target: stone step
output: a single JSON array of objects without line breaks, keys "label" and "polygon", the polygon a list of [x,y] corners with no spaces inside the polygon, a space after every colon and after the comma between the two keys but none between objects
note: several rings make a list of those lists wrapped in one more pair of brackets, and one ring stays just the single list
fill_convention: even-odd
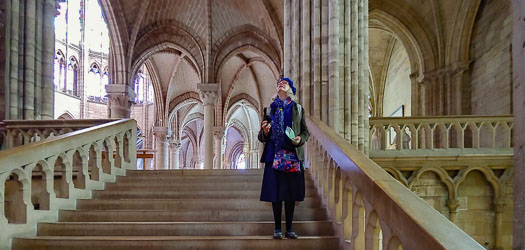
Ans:
[{"label": "stone step", "polygon": [[[193,190],[195,191],[218,190],[260,190],[263,183],[259,181],[257,182],[223,182],[219,183],[215,182],[202,182],[204,183],[186,182],[183,183],[179,182],[170,182],[166,181],[164,182],[153,182],[145,183],[147,182],[135,183],[110,183],[106,184],[105,190],[172,190],[189,191]],[[316,189],[313,183],[307,183],[304,187],[310,190]]]},{"label": "stone step", "polygon": [[88,237],[54,236],[37,236],[39,237],[16,238],[13,241],[13,249],[18,250],[28,249],[32,250],[49,249],[59,250],[61,249],[68,250],[72,249],[79,250],[90,250],[95,249],[99,250],[138,249],[189,249],[222,250],[239,249],[262,250],[274,249],[281,250],[299,249],[304,250],[334,250],[338,249],[338,241],[337,237],[331,236],[306,236],[293,240],[286,239],[280,240],[276,240],[269,236],[144,236],[140,237],[136,236],[92,236]]},{"label": "stone step", "polygon": [[163,181],[175,182],[190,183],[196,183],[194,182],[203,183],[212,182],[217,183],[224,182],[228,183],[235,182],[261,182],[263,177],[262,173],[261,175],[248,175],[238,176],[234,175],[230,176],[219,176],[221,175],[213,176],[188,176],[166,175],[153,175],[121,176],[117,176],[117,183],[126,183],[131,182],[135,183],[140,182]]},{"label": "stone step", "polygon": [[[77,200],[77,209],[81,209],[85,210],[89,209],[102,210],[130,210],[134,209],[147,210],[176,210],[191,209],[196,210],[204,208],[244,209],[271,209],[271,204],[268,202],[262,202],[258,200],[236,199],[122,199],[118,200],[110,199],[91,199],[87,200]],[[305,208],[322,208],[322,203],[320,198],[309,198],[302,202],[298,202],[298,206]]]},{"label": "stone step", "polygon": [[130,170],[126,171],[126,176],[154,176],[158,175],[167,176],[193,176],[197,175],[202,176],[241,176],[258,175],[262,175],[265,169],[255,169],[239,170],[235,170],[227,169],[229,170],[213,169],[186,169],[184,170]]},{"label": "stone step", "polygon": [[[273,221],[273,215],[272,209],[254,210],[255,209],[245,210],[227,210],[223,209],[219,210],[203,208],[195,211],[149,210],[63,210],[59,211],[59,221],[68,222],[158,222],[162,221],[169,222],[180,222],[203,221],[217,222],[226,221],[235,221],[240,222],[245,221]],[[306,221],[327,220],[326,211],[322,208],[306,208],[296,207],[294,215],[294,221]],[[283,219],[284,217],[284,208],[283,210]]]},{"label": "stone step", "polygon": [[[267,221],[263,222],[71,222],[49,223],[39,223],[37,236],[207,236],[246,236],[255,235],[264,236],[271,235],[274,229],[274,221]],[[293,224],[294,231],[301,236],[329,236],[334,235],[334,230],[330,221],[298,221]],[[281,228],[285,229],[284,222]]]},{"label": "stone step", "polygon": [[[117,191],[94,191],[92,198],[99,199],[139,199],[150,198],[165,199],[215,199],[249,199],[258,200],[260,196],[260,190],[249,190],[245,191],[241,190],[225,191],[216,190],[206,191],[187,191],[165,190],[135,190],[125,191],[119,190]],[[318,197],[317,193],[312,191],[313,192],[306,192],[305,197]]]},{"label": "stone step", "polygon": [[[117,176],[117,183],[126,182],[134,182],[132,183],[141,182],[161,181],[178,182],[187,182],[191,183],[196,182],[223,182],[227,183],[234,182],[261,182],[263,177],[262,171],[261,174],[255,175],[186,175],[164,174],[151,174],[137,175],[129,174],[126,176]],[[306,183],[313,182],[309,175],[305,175],[305,179]]]}]

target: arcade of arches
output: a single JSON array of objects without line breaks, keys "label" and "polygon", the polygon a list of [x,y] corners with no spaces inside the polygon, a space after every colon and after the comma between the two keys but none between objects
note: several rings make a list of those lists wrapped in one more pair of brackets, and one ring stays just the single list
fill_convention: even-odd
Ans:
[{"label": "arcade of arches", "polygon": [[[512,57],[524,53],[512,48],[525,31],[518,30],[512,0],[388,0],[253,0],[211,0],[205,1],[183,0],[99,0],[99,5],[89,0],[67,1],[81,9],[98,8],[107,25],[107,30],[99,33],[89,30],[90,15],[80,15],[78,39],[48,34],[60,25],[79,20],[59,20],[62,14],[54,13],[65,1],[37,0],[36,15],[14,12],[9,16],[0,14],[0,92],[0,116],[2,120],[117,118],[135,118],[138,125],[138,148],[155,152],[153,160],[139,163],[143,169],[239,169],[258,168],[262,145],[257,139],[263,107],[268,106],[275,96],[275,84],[281,73],[293,79],[298,91],[298,99],[308,115],[319,119],[368,156],[488,249],[510,249],[524,239],[516,239],[517,232],[525,233],[524,227],[513,229],[513,224],[523,222],[524,199],[518,200],[513,180],[519,172],[523,178],[523,156],[504,161],[489,153],[478,158],[461,157],[452,160],[440,154],[444,141],[453,141],[451,148],[458,147],[459,132],[435,139],[436,147],[425,147],[427,155],[411,155],[405,159],[406,149],[415,149],[410,139],[416,136],[408,127],[397,130],[389,126],[382,136],[372,129],[383,118],[399,117],[400,121],[435,118],[431,126],[448,117],[468,116],[515,117],[514,131],[505,135],[493,134],[495,145],[504,145],[507,137],[515,136],[508,148],[523,145],[523,103],[524,97],[516,98],[521,89],[515,86],[517,79],[523,81],[524,62]],[[26,12],[36,9],[32,1],[8,0],[0,4],[1,10],[25,5]],[[34,25],[24,30],[10,29],[14,14]],[[90,45],[88,37],[97,35],[108,38],[108,46]],[[474,138],[474,128],[464,124],[465,138]],[[490,147],[490,140],[477,138],[481,148]],[[452,121],[442,126],[447,129],[455,126]],[[525,11],[523,1],[513,0]]]}]

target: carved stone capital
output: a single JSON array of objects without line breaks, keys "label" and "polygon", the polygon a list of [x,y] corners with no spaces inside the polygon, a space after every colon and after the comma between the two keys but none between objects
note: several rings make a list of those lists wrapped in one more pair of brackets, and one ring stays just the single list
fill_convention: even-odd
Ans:
[{"label": "carved stone capital", "polygon": [[455,199],[451,200],[450,199],[447,201],[447,205],[448,207],[450,212],[455,213],[457,212],[457,208],[459,207],[459,200]]},{"label": "carved stone capital", "polygon": [[110,84],[105,86],[107,92],[108,100],[108,106],[110,110],[110,118],[130,118],[131,108],[132,103],[134,100],[135,94],[132,88],[126,85],[118,84]]},{"label": "carved stone capital", "polygon": [[170,141],[170,148],[175,151],[178,151],[181,147],[182,145],[179,140],[174,140]]},{"label": "carved stone capital", "polygon": [[161,127],[155,126],[157,127],[153,127],[153,132],[154,136],[158,138],[163,139],[165,140],[167,136],[168,132],[168,128],[166,127]]},{"label": "carved stone capital", "polygon": [[498,213],[503,213],[504,208],[506,204],[505,200],[503,199],[496,199],[494,202],[495,212]]},{"label": "carved stone capital", "polygon": [[224,136],[225,132],[225,127],[216,126],[218,127],[214,127],[214,136],[219,139],[220,139]]},{"label": "carved stone capital", "polygon": [[210,83],[201,83],[203,84],[198,84],[199,94],[204,106],[213,105],[215,105],[218,99],[218,94],[219,86],[218,84]]}]

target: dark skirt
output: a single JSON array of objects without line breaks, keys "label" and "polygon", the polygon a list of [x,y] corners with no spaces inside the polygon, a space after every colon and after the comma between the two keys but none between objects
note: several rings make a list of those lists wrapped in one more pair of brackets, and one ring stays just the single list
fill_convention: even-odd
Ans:
[{"label": "dark skirt", "polygon": [[265,163],[265,167],[262,184],[260,199],[262,201],[272,202],[283,201],[304,201],[305,193],[305,185],[304,172],[288,173],[283,172],[274,170],[271,162]]}]

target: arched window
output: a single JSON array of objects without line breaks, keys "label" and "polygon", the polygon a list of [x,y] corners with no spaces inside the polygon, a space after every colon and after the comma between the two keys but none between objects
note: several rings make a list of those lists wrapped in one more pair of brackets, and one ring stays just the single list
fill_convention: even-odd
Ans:
[{"label": "arched window", "polygon": [[236,161],[236,169],[246,169],[246,165],[245,156],[242,152],[238,157]]},{"label": "arched window", "polygon": [[153,86],[150,77],[149,73],[146,67],[143,65],[140,70],[139,69],[135,78],[135,86],[134,88],[136,96],[135,97],[135,103],[145,103],[149,104],[153,103],[154,97]]},{"label": "arched window", "polygon": [[65,60],[64,55],[62,51],[58,50],[55,55],[54,66],[54,81],[55,89],[60,89],[61,87],[65,87],[64,83],[65,75]]},{"label": "arched window", "polygon": [[135,94],[136,94],[135,98],[135,102],[138,103],[143,103],[144,101],[144,97],[145,87],[144,89],[145,83],[145,77],[141,69],[137,73],[135,80]]},{"label": "arched window", "polygon": [[100,66],[97,65],[99,64],[93,63],[90,68],[87,79],[85,85],[87,89],[87,94],[90,100],[96,100],[100,101],[102,95],[101,84],[102,86],[101,75]]},{"label": "arched window", "polygon": [[101,90],[100,94],[103,100],[106,101],[107,101],[106,92],[105,86],[109,84],[108,74],[108,70],[107,68],[108,67],[104,68],[104,73],[102,74],[101,85]]},{"label": "arched window", "polygon": [[71,57],[68,64],[67,81],[67,92],[72,95],[79,96],[78,89],[78,79],[79,71],[78,62],[76,58],[75,57]]}]

